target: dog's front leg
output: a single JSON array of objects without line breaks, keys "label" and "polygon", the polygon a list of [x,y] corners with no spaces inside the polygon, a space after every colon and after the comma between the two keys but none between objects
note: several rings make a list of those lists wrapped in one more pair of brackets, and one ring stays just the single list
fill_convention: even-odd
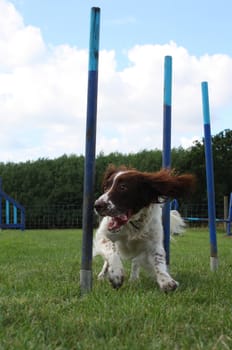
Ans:
[{"label": "dog's front leg", "polygon": [[104,260],[104,264],[102,269],[98,276],[98,279],[103,279],[107,277],[114,288],[120,288],[123,283],[124,279],[124,273],[123,266],[121,260],[121,259],[117,250],[116,244],[107,238],[103,238],[98,241],[98,248]]},{"label": "dog's front leg", "polygon": [[163,247],[159,246],[150,252],[149,261],[152,266],[156,276],[157,282],[161,289],[162,290],[166,292],[175,290],[178,287],[179,283],[172,278],[168,272],[166,263],[165,252]]},{"label": "dog's front leg", "polygon": [[124,272],[123,267],[117,247],[117,243],[115,243],[107,236],[108,230],[107,231],[108,225],[108,219],[106,216],[101,222],[100,226],[97,231],[94,241],[94,256],[101,255],[104,260],[104,264],[102,269],[98,276],[98,279],[103,279],[106,277],[108,278],[114,288],[119,288],[123,284],[124,276]]},{"label": "dog's front leg", "polygon": [[117,289],[121,287],[123,283],[124,279],[124,272],[123,267],[120,256],[119,255],[117,251],[114,243],[112,243],[113,247],[112,252],[113,253],[108,256],[108,276],[109,280],[113,287]]},{"label": "dog's front leg", "polygon": [[108,262],[105,260],[101,271],[98,275],[98,279],[101,280],[102,280],[107,276],[108,266]]}]

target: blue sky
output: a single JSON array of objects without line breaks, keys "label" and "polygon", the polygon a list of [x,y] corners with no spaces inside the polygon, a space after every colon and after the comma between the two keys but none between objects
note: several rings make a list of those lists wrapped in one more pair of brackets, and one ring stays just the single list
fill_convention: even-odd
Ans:
[{"label": "blue sky", "polygon": [[[193,140],[202,138],[202,120],[200,86],[201,81],[208,80],[211,108],[212,130],[214,134],[226,128],[231,128],[232,90],[231,86],[232,72],[232,47],[231,43],[232,23],[231,19],[232,1],[185,1],[181,0],[169,1],[145,0],[141,2],[104,0],[100,1],[82,0],[0,0],[0,88],[0,113],[4,121],[0,135],[0,161],[21,161],[43,157],[53,158],[66,153],[83,154],[84,148],[89,30],[90,9],[93,5],[101,8],[101,22],[97,151],[108,153],[113,151],[134,152],[142,149],[161,148],[162,118],[163,63],[165,55],[173,55],[173,146],[189,147]],[[16,125],[17,131],[11,125]]]},{"label": "blue sky", "polygon": [[26,24],[32,24],[40,28],[47,43],[55,45],[66,43],[83,48],[85,48],[88,41],[89,31],[89,24],[88,20],[91,6],[97,6],[101,8],[101,48],[106,49],[114,49],[120,54],[124,49],[128,49],[137,44],[164,44],[172,40],[188,49],[191,54],[197,55],[221,53],[232,54],[231,36],[232,28],[231,14],[232,10],[232,4],[230,0],[215,1],[203,0],[192,0],[188,1],[180,0],[146,0],[139,2],[128,0],[105,0],[101,1],[77,0],[15,0],[13,2],[22,15]]}]

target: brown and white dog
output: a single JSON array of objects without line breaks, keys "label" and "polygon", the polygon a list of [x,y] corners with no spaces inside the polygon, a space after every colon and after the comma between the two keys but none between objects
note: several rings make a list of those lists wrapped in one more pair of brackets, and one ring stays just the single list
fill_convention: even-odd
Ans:
[{"label": "brown and white dog", "polygon": [[[179,175],[175,174],[170,170],[163,169],[154,173],[142,172],[132,169],[128,169],[124,166],[117,169],[111,164],[104,175],[103,184],[104,193],[95,201],[95,209],[103,218],[97,231],[94,242],[94,255],[101,255],[105,261],[102,270],[98,276],[99,279],[107,277],[114,288],[118,288],[123,284],[124,274],[122,259],[130,259],[132,262],[130,280],[136,280],[139,276],[139,271],[140,267],[145,268],[156,280],[162,291],[168,291],[175,290],[179,284],[168,273],[163,245],[162,204],[169,197],[177,198],[181,196],[189,194],[194,184],[194,176],[189,174]],[[172,219],[175,223],[175,230],[181,229],[184,224],[183,220],[178,214]]]}]

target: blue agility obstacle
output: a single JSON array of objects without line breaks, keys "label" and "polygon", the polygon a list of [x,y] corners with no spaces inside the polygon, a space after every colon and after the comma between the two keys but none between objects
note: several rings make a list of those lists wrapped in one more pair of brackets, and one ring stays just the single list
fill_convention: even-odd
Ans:
[{"label": "blue agility obstacle", "polygon": [[[209,229],[210,251],[210,267],[213,272],[218,268],[218,253],[217,246],[216,223],[215,195],[214,182],[213,155],[212,150],[211,131],[210,120],[209,98],[208,93],[208,83],[203,81],[201,85],[202,89],[202,100],[203,118],[204,130],[204,134],[205,158],[206,170],[207,188],[208,210],[208,219],[201,219],[201,221],[209,221]],[[199,218],[185,218],[186,220],[190,221],[200,221]]]},{"label": "blue agility obstacle", "polygon": [[[172,56],[165,56],[164,65],[164,93],[163,116],[163,142],[162,165],[163,168],[171,168],[171,112],[172,106],[171,108],[172,92]],[[166,262],[168,266],[170,263],[170,201],[167,201],[163,208],[163,216],[164,238],[164,246],[166,254]]]},{"label": "blue agility obstacle", "polygon": [[[2,178],[0,178],[0,229],[18,229],[25,230],[25,208],[19,203],[14,199],[7,194],[2,190]],[[4,203],[5,201],[5,205],[4,207]]]},{"label": "blue agility obstacle", "polygon": [[207,187],[208,209],[209,226],[210,244],[210,266],[212,271],[216,270],[218,266],[217,238],[216,231],[216,217],[215,200],[214,177],[213,161],[211,132],[210,119],[209,99],[208,92],[208,83],[203,81],[201,85],[202,89],[202,103],[203,115],[204,127],[205,149],[205,157],[206,171]]},{"label": "blue agility obstacle", "polygon": [[98,77],[99,38],[100,30],[100,8],[94,6],[91,10],[90,37],[89,50],[89,62],[88,83],[87,106],[86,138],[85,158],[84,179],[83,208],[83,212],[82,227],[83,231],[82,250],[82,256],[80,276],[80,281],[81,291],[83,294],[89,292],[92,288],[92,252],[93,230],[93,217],[94,195],[95,173],[95,159],[96,137],[97,107]]},{"label": "blue agility obstacle", "polygon": [[[217,241],[216,230],[216,217],[215,202],[214,179],[213,162],[211,138],[210,115],[209,109],[208,86],[207,82],[202,82],[202,102],[204,126],[205,148],[205,156],[206,170],[207,186],[208,208],[209,233],[210,247],[210,266],[212,271],[216,270],[218,266]],[[165,59],[164,86],[164,102],[163,125],[163,157],[162,166],[168,169],[171,165],[171,104],[172,82],[172,56],[166,56]],[[163,209],[164,239],[164,245],[166,253],[166,261],[168,266],[170,262],[170,202],[167,202]],[[228,221],[227,231],[230,231],[232,222]]]},{"label": "blue agility obstacle", "polygon": [[[92,288],[92,254],[93,232],[93,219],[95,164],[96,133],[97,111],[98,73],[99,42],[100,22],[100,8],[94,6],[91,10],[90,40],[89,51],[89,65],[88,86],[87,109],[86,136],[85,162],[84,177],[83,208],[83,227],[82,256],[80,276],[81,293],[89,292]],[[211,258],[211,267],[213,271],[217,268],[217,248],[215,218],[215,205],[211,142],[210,120],[209,115],[208,94],[207,83],[202,83],[202,92],[205,136],[206,144],[206,152],[207,184],[210,230]],[[164,95],[163,118],[163,151],[162,166],[165,168],[171,168],[171,119],[172,75],[172,56],[165,56],[164,75]],[[163,210],[164,238],[164,246],[166,253],[166,261],[168,266],[170,261],[170,202],[168,201],[164,206]]]},{"label": "blue agility obstacle", "polygon": [[[208,218],[206,219],[209,223],[209,229],[210,251],[210,267],[213,272],[218,268],[218,253],[217,246],[216,223],[215,195],[214,184],[214,174],[213,163],[212,144],[211,137],[210,114],[209,104],[208,87],[208,83],[203,81],[201,85],[202,89],[202,100],[203,118],[204,130],[204,134],[205,158],[206,170],[207,188],[208,210]],[[197,221],[196,219],[192,218],[192,221]]]}]

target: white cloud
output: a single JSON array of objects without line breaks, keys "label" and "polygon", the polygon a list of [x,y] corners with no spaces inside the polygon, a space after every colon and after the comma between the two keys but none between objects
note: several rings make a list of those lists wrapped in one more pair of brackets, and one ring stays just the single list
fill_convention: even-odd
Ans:
[{"label": "white cloud", "polygon": [[0,20],[0,62],[1,68],[9,69],[15,66],[17,67],[23,64],[30,63],[42,56],[43,56],[45,50],[45,46],[41,36],[40,29],[32,26],[25,26],[23,22],[23,18],[21,16],[16,10],[14,6],[9,2],[4,0],[0,0]]},{"label": "white cloud", "polygon": [[[100,141],[102,133],[104,142],[98,142],[100,147],[105,150],[112,150],[112,128],[117,136],[118,150],[135,151],[145,148],[162,148],[162,126],[164,55],[171,55],[173,59],[173,88],[172,99],[173,103],[172,114],[172,142],[173,146],[189,147],[196,138],[201,140],[203,133],[201,95],[201,82],[207,80],[209,84],[209,91],[212,126],[212,131],[220,131],[223,124],[230,128],[228,116],[223,113],[223,106],[232,107],[231,99],[232,92],[229,86],[232,75],[232,58],[226,55],[203,56],[198,58],[189,54],[186,49],[172,42],[165,45],[142,45],[133,47],[128,53],[129,67],[120,72],[111,75],[107,85],[106,78],[100,94],[108,93],[106,104],[101,106],[100,115]],[[107,145],[107,135],[109,131],[109,121],[111,130]]]},{"label": "white cloud", "polygon": [[[162,147],[163,76],[164,55],[173,55],[173,80],[172,145],[188,147],[198,134],[200,139],[203,133],[201,103],[201,81],[209,81],[209,87],[212,128],[213,133],[222,131],[221,126],[230,128],[228,111],[232,106],[232,92],[231,88],[232,72],[232,58],[226,55],[218,55],[195,57],[184,48],[172,42],[164,45],[137,45],[128,51],[128,66],[120,71],[117,70],[117,57],[115,52],[104,50],[100,51],[97,144],[97,151],[111,152],[115,151],[128,152]],[[88,64],[88,49],[80,49],[66,45],[51,47],[45,43],[39,28],[25,25],[22,17],[8,0],[0,0],[0,116],[1,120],[0,137],[0,161],[19,161],[44,157],[57,157],[65,153],[84,153]]]},{"label": "white cloud", "polygon": [[201,137],[199,136],[194,136],[190,138],[189,139],[185,137],[181,137],[181,146],[186,149],[193,146],[196,140],[197,141],[201,141]]}]

